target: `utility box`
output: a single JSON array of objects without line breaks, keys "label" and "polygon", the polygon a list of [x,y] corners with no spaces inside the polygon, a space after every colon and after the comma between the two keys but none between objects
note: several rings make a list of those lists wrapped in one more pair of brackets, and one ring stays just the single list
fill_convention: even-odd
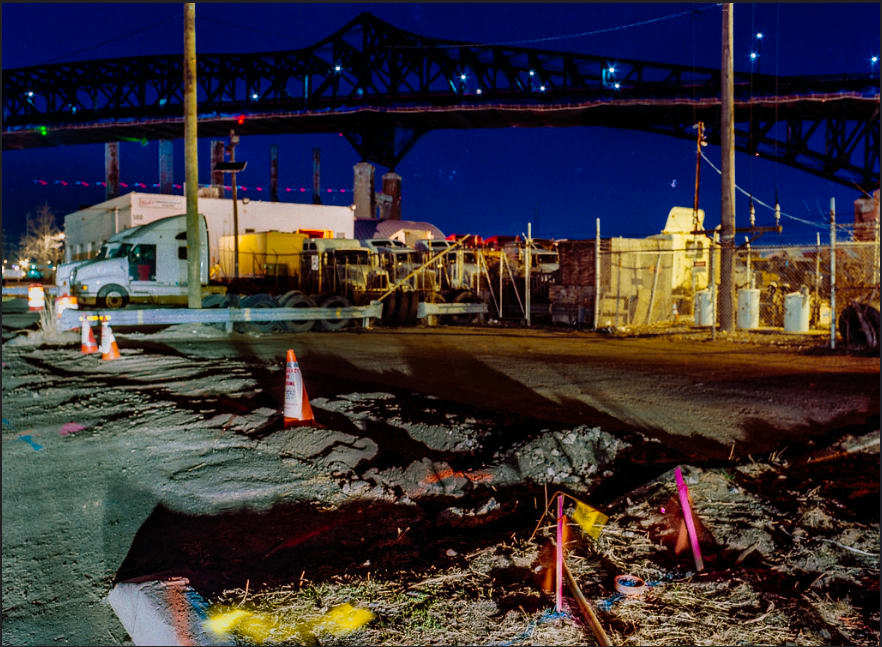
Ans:
[{"label": "utility box", "polygon": [[758,289],[740,289],[738,293],[737,328],[747,330],[755,329],[759,327],[759,304],[761,291]]},{"label": "utility box", "polygon": [[710,290],[703,290],[695,293],[694,298],[694,307],[695,325],[702,326],[711,326],[713,322],[713,310],[712,295]]},{"label": "utility box", "polygon": [[808,332],[809,328],[810,310],[810,300],[808,294],[801,292],[794,292],[785,295],[784,328],[785,332],[795,332],[797,333]]}]

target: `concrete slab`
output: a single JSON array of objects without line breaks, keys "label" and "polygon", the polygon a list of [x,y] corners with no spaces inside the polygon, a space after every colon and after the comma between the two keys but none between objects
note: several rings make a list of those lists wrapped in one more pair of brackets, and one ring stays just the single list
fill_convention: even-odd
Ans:
[{"label": "concrete slab", "polygon": [[187,578],[174,578],[166,580],[131,581],[117,584],[108,595],[108,601],[135,645],[177,646],[190,645],[234,645],[235,641],[227,634],[217,634],[204,628],[206,602],[189,584]]}]

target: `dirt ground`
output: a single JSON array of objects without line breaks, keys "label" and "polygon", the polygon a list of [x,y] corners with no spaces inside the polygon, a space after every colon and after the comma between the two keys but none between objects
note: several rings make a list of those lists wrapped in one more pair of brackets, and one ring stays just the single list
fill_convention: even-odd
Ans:
[{"label": "dirt ground", "polygon": [[[629,337],[570,332],[446,328],[303,335],[223,335],[212,329],[176,327],[157,332],[119,331],[120,361],[80,355],[78,334],[14,339],[3,344],[3,644],[127,644],[128,638],[104,599],[114,580],[147,575],[184,575],[206,599],[272,615],[279,629],[321,614],[345,601],[371,610],[376,618],[352,635],[321,636],[321,643],[594,643],[574,607],[566,619],[542,615],[552,603],[540,584],[550,534],[527,543],[549,492],[559,489],[602,510],[611,518],[597,542],[574,533],[568,562],[589,601],[610,602],[612,576],[626,571],[657,583],[644,598],[600,604],[602,620],[616,643],[645,644],[722,641],[878,644],[879,574],[879,358],[830,353],[809,339],[731,339],[712,342],[692,331]],[[671,468],[683,463],[708,555],[708,571],[690,575],[690,554],[670,547],[677,511]],[[284,349],[295,348],[320,426],[281,431],[280,426]],[[733,635],[689,612],[690,605],[721,617],[735,616],[746,629]]]}]

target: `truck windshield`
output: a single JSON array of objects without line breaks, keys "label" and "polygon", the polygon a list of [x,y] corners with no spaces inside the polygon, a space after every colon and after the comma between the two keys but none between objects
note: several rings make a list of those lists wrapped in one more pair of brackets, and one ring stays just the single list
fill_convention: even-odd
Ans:
[{"label": "truck windshield", "polygon": [[107,258],[118,258],[127,256],[132,244],[123,243],[123,244],[104,245],[96,258],[102,259]]},{"label": "truck windshield", "polygon": [[359,251],[351,250],[341,251],[337,250],[335,254],[336,263],[338,264],[363,265],[368,264],[368,253]]}]

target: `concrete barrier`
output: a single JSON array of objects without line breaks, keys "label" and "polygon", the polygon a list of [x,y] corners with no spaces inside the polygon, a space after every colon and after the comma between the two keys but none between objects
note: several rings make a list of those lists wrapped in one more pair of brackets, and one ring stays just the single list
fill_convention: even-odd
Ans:
[{"label": "concrete barrier", "polygon": [[204,626],[206,603],[190,585],[186,578],[173,578],[166,580],[156,580],[117,583],[108,595],[108,601],[135,645],[177,646],[188,645],[235,645],[234,639],[227,634],[218,634],[206,630]]}]

